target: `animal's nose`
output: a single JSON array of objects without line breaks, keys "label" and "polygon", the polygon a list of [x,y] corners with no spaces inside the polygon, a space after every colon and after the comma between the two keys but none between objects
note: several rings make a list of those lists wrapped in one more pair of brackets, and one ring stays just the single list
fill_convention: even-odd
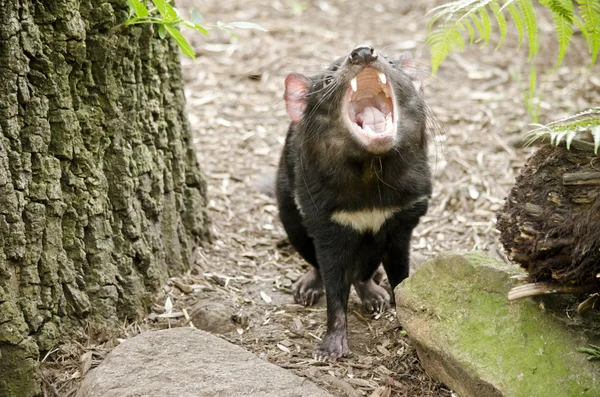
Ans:
[{"label": "animal's nose", "polygon": [[367,45],[361,45],[354,49],[351,53],[349,57],[349,61],[353,64],[358,64],[356,65],[362,64],[367,65],[373,62],[377,59],[377,54],[373,48]]}]

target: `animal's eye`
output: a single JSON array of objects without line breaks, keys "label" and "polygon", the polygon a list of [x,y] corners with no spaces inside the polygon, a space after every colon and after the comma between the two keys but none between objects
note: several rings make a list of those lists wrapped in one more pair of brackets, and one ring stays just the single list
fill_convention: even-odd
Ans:
[{"label": "animal's eye", "polygon": [[331,85],[331,83],[333,79],[333,77],[329,76],[328,76],[324,78],[323,83],[323,88],[326,88],[330,83]]}]

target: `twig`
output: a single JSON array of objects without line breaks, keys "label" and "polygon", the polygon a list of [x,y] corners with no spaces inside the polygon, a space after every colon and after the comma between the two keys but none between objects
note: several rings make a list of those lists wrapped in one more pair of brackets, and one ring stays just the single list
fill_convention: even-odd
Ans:
[{"label": "twig", "polygon": [[508,300],[511,301],[527,297],[559,293],[564,294],[572,294],[577,295],[593,291],[594,287],[592,286],[565,286],[539,282],[541,283],[530,283],[520,286],[512,288],[508,294]]}]

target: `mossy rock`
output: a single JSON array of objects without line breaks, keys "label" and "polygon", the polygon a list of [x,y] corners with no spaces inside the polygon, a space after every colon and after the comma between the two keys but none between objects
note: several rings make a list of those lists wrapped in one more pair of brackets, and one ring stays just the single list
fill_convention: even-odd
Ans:
[{"label": "mossy rock", "polygon": [[600,363],[588,361],[586,355],[575,350],[591,343],[597,344],[600,338],[595,325],[588,325],[581,316],[567,317],[565,309],[573,307],[573,300],[567,297],[547,297],[508,302],[507,292],[519,283],[510,277],[522,271],[518,267],[509,265],[479,254],[456,255],[445,254],[423,264],[416,273],[395,289],[398,319],[415,344],[423,366],[428,373],[448,386],[462,397],[511,396],[520,397],[559,396],[600,396]]}]

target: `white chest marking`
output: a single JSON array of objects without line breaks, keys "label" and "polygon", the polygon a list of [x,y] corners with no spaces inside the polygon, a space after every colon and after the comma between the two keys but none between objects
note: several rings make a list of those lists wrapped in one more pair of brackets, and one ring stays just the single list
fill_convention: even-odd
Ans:
[{"label": "white chest marking", "polygon": [[365,232],[370,231],[376,233],[387,220],[393,216],[401,208],[397,207],[392,208],[378,209],[367,209],[356,211],[340,211],[332,213],[332,220],[337,223],[345,226],[349,226],[354,229],[360,232]]},{"label": "white chest marking", "polygon": [[396,207],[384,208],[366,209],[355,211],[337,211],[332,214],[331,219],[335,222],[342,225],[350,227],[359,232],[365,232],[369,231],[374,233],[378,232],[385,222],[389,219],[396,213],[403,209],[409,208],[417,203],[429,199],[426,195],[415,200],[405,207]]}]

